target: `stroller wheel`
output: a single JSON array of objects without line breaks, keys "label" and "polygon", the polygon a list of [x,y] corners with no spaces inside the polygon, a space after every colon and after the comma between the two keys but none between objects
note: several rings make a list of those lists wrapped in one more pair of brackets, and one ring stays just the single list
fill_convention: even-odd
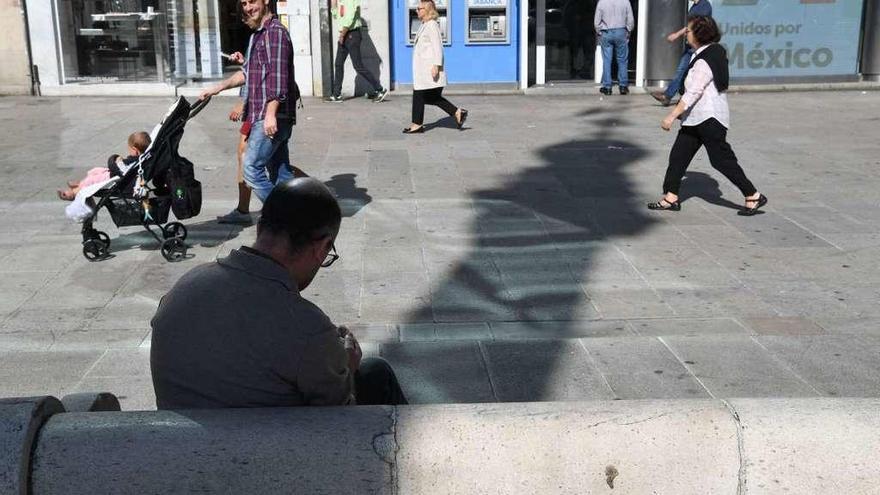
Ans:
[{"label": "stroller wheel", "polygon": [[178,238],[185,240],[187,236],[187,229],[182,223],[178,222],[171,222],[162,227],[163,235],[165,239]]},{"label": "stroller wheel", "polygon": [[105,248],[105,250],[109,249],[110,243],[111,245],[110,239],[108,234],[102,231],[97,231],[96,235],[98,240],[99,240],[104,244]]},{"label": "stroller wheel", "polygon": [[85,258],[92,262],[101,260],[107,257],[109,251],[108,248],[109,246],[99,239],[89,239],[83,243],[83,254]]},{"label": "stroller wheel", "polygon": [[188,248],[181,238],[177,237],[173,237],[164,240],[161,246],[161,253],[166,260],[170,262],[175,262],[184,259]]}]

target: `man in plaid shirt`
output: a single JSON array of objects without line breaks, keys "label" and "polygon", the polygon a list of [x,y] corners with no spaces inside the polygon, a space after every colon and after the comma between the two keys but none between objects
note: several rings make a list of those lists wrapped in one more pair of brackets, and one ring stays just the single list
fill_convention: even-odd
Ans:
[{"label": "man in plaid shirt", "polygon": [[298,95],[294,75],[293,52],[292,43],[287,29],[269,11],[269,0],[240,0],[243,21],[255,32],[251,35],[246,62],[239,52],[232,55],[231,60],[244,64],[242,69],[215,86],[201,92],[200,99],[215,95],[226,89],[247,85],[245,109],[247,121],[251,126],[243,162],[244,179],[260,200],[264,202],[276,184],[294,178],[293,170],[290,164],[288,144],[296,118],[296,99]]}]

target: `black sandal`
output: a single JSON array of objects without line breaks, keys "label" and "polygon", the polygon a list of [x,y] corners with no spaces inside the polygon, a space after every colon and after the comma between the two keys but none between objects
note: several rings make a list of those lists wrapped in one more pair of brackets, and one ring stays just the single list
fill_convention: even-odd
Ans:
[{"label": "black sandal", "polygon": [[768,198],[760,193],[758,198],[753,200],[745,200],[748,202],[756,202],[756,205],[754,207],[750,208],[744,206],[742,210],[738,211],[737,215],[744,216],[753,216],[759,213],[759,209],[766,205],[768,202]]},{"label": "black sandal", "polygon": [[457,121],[457,126],[459,130],[463,129],[463,126],[468,116],[468,110],[464,109],[460,109],[460,120]]},{"label": "black sandal", "polygon": [[401,133],[408,134],[422,133],[426,132],[424,126],[419,126],[418,128],[414,129],[407,127],[409,128],[404,128]]},{"label": "black sandal", "polygon": [[679,201],[671,202],[665,199],[666,198],[661,198],[659,201],[653,202],[647,204],[648,209],[653,210],[681,211],[681,206]]}]

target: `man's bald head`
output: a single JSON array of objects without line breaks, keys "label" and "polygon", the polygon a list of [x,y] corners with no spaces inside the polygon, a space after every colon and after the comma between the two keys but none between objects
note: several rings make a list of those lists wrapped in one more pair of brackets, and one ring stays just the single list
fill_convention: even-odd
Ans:
[{"label": "man's bald head", "polygon": [[296,251],[311,242],[329,236],[334,239],[338,232],[341,221],[341,211],[338,203],[328,188],[316,179],[308,177],[293,179],[275,186],[263,205],[262,214],[258,224],[258,238],[261,233],[281,234],[288,238],[292,250]]}]

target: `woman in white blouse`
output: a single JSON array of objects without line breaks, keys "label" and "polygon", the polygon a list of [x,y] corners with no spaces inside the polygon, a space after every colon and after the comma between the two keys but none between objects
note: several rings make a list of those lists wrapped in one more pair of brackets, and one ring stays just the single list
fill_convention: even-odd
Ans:
[{"label": "woman in white blouse", "polygon": [[461,129],[468,115],[468,110],[458,108],[442,96],[442,91],[447,82],[446,74],[444,69],[442,40],[440,27],[437,21],[439,16],[433,0],[424,0],[419,3],[417,12],[421,25],[416,35],[413,50],[413,87],[412,120],[411,125],[402,131],[407,134],[424,132],[423,120],[425,104],[431,104],[439,107],[455,119],[457,126]]},{"label": "woman in white blouse", "polygon": [[729,110],[726,92],[728,85],[728,61],[725,49],[719,44],[721,33],[712,17],[695,16],[690,18],[686,29],[687,41],[695,50],[685,81],[683,95],[677,105],[661,123],[663,129],[669,131],[677,118],[682,120],[680,131],[670,153],[669,162],[663,185],[664,195],[659,201],[648,204],[648,209],[680,211],[679,188],[683,177],[694,156],[701,146],[705,146],[712,167],[719,171],[739,189],[745,198],[745,205],[737,214],[745,216],[755,215],[768,201],[747,178],[726,138],[729,122]]}]

